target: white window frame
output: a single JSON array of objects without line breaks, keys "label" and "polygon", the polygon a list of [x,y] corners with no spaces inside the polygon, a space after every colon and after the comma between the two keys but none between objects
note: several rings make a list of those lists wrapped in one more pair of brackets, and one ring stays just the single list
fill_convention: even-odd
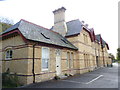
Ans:
[{"label": "white window frame", "polygon": [[[10,47],[9,49],[6,49],[5,54],[5,60],[11,60],[13,57],[13,51]],[[11,52],[12,50],[12,54],[11,56]]]},{"label": "white window frame", "polygon": [[[49,69],[49,65],[50,55],[50,49],[47,47],[42,47],[41,55],[42,53],[41,58],[41,71],[48,71]],[[45,58],[43,56],[43,49],[48,49],[48,55],[49,53],[48,58],[47,57]],[[48,68],[43,68],[43,59],[47,59],[48,59],[47,64],[48,62],[48,67],[47,65]]]}]

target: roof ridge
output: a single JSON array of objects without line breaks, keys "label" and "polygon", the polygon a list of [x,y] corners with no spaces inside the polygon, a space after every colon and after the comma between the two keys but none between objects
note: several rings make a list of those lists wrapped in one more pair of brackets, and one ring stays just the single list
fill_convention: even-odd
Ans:
[{"label": "roof ridge", "polygon": [[71,20],[65,23],[69,23],[73,21],[79,20],[80,21],[79,19],[73,19],[75,20]]},{"label": "roof ridge", "polygon": [[25,21],[26,22],[34,25],[45,29],[46,30],[48,30],[55,33],[60,34],[56,32],[44,27],[31,22],[24,19],[19,20],[21,21]]}]

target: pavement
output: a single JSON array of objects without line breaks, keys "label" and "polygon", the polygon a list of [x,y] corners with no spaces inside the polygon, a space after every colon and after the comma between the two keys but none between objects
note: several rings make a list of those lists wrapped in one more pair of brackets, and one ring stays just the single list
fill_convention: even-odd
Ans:
[{"label": "pavement", "polygon": [[26,86],[20,87],[23,88],[118,88],[118,78],[120,79],[120,77],[118,77],[118,67],[118,63],[113,63],[113,67],[103,67],[98,69],[91,72],[85,73],[86,74],[81,74],[66,78],[67,79],[57,80],[52,80],[44,82],[38,82],[40,83],[31,84]]}]

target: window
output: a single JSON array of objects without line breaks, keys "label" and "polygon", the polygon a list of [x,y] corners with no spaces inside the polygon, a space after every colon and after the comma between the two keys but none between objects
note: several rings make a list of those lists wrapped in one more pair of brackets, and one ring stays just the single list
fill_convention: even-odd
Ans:
[{"label": "window", "polygon": [[49,65],[49,48],[43,47],[42,50],[42,71],[47,70],[48,70],[48,65],[49,67],[48,63]]},{"label": "window", "polygon": [[87,54],[88,66],[89,68],[90,66],[90,56],[91,55]]},{"label": "window", "polygon": [[84,44],[85,42],[85,34],[83,34],[84,40]]},{"label": "window", "polygon": [[89,54],[84,54],[84,59],[85,67],[87,68],[89,63],[88,58],[89,60],[88,55]]},{"label": "window", "polygon": [[86,43],[88,43],[88,38],[86,34]]},{"label": "window", "polygon": [[69,64],[70,54],[71,53],[67,52],[67,64],[66,62],[67,66],[68,68],[69,66]]},{"label": "window", "polygon": [[73,65],[73,52],[71,52],[70,55],[70,66],[72,69]]},{"label": "window", "polygon": [[86,62],[86,54],[84,54],[84,61],[85,67],[87,67]]},{"label": "window", "polygon": [[12,55],[13,53],[11,49],[8,49],[6,52],[5,59],[8,60],[12,59]]},{"label": "window", "polygon": [[73,66],[73,52],[69,53],[71,52],[67,52],[67,63],[66,63],[68,68],[72,68]]},{"label": "window", "polygon": [[84,43],[88,43],[88,39],[87,35],[83,34],[84,39]]}]

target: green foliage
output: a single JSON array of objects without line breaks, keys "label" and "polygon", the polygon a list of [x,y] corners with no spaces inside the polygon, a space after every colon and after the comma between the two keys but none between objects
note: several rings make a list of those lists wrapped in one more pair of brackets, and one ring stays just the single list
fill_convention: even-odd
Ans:
[{"label": "green foliage", "polygon": [[66,73],[63,75],[68,76],[68,74]]},{"label": "green foliage", "polygon": [[0,23],[2,26],[2,32],[11,27],[12,25],[13,24],[1,23]]},{"label": "green foliage", "polygon": [[88,72],[93,72],[90,70],[88,70]]},{"label": "green foliage", "polygon": [[117,51],[117,60],[120,60],[120,48],[118,48]]},{"label": "green foliage", "polygon": [[4,73],[2,73],[2,86],[6,88],[9,87],[17,87],[22,85],[20,84],[19,81],[18,77],[16,73],[12,75],[10,73],[9,69]]},{"label": "green foliage", "polygon": [[118,63],[120,63],[120,60],[118,60]]},{"label": "green foliage", "polygon": [[111,53],[109,53],[109,57],[110,56],[112,60],[115,60],[115,56]]},{"label": "green foliage", "polygon": [[13,20],[10,19],[5,17],[0,17],[0,32],[3,32],[4,31],[13,25]]},{"label": "green foliage", "polygon": [[61,78],[59,76],[55,76],[54,78],[55,80],[59,80]]}]

